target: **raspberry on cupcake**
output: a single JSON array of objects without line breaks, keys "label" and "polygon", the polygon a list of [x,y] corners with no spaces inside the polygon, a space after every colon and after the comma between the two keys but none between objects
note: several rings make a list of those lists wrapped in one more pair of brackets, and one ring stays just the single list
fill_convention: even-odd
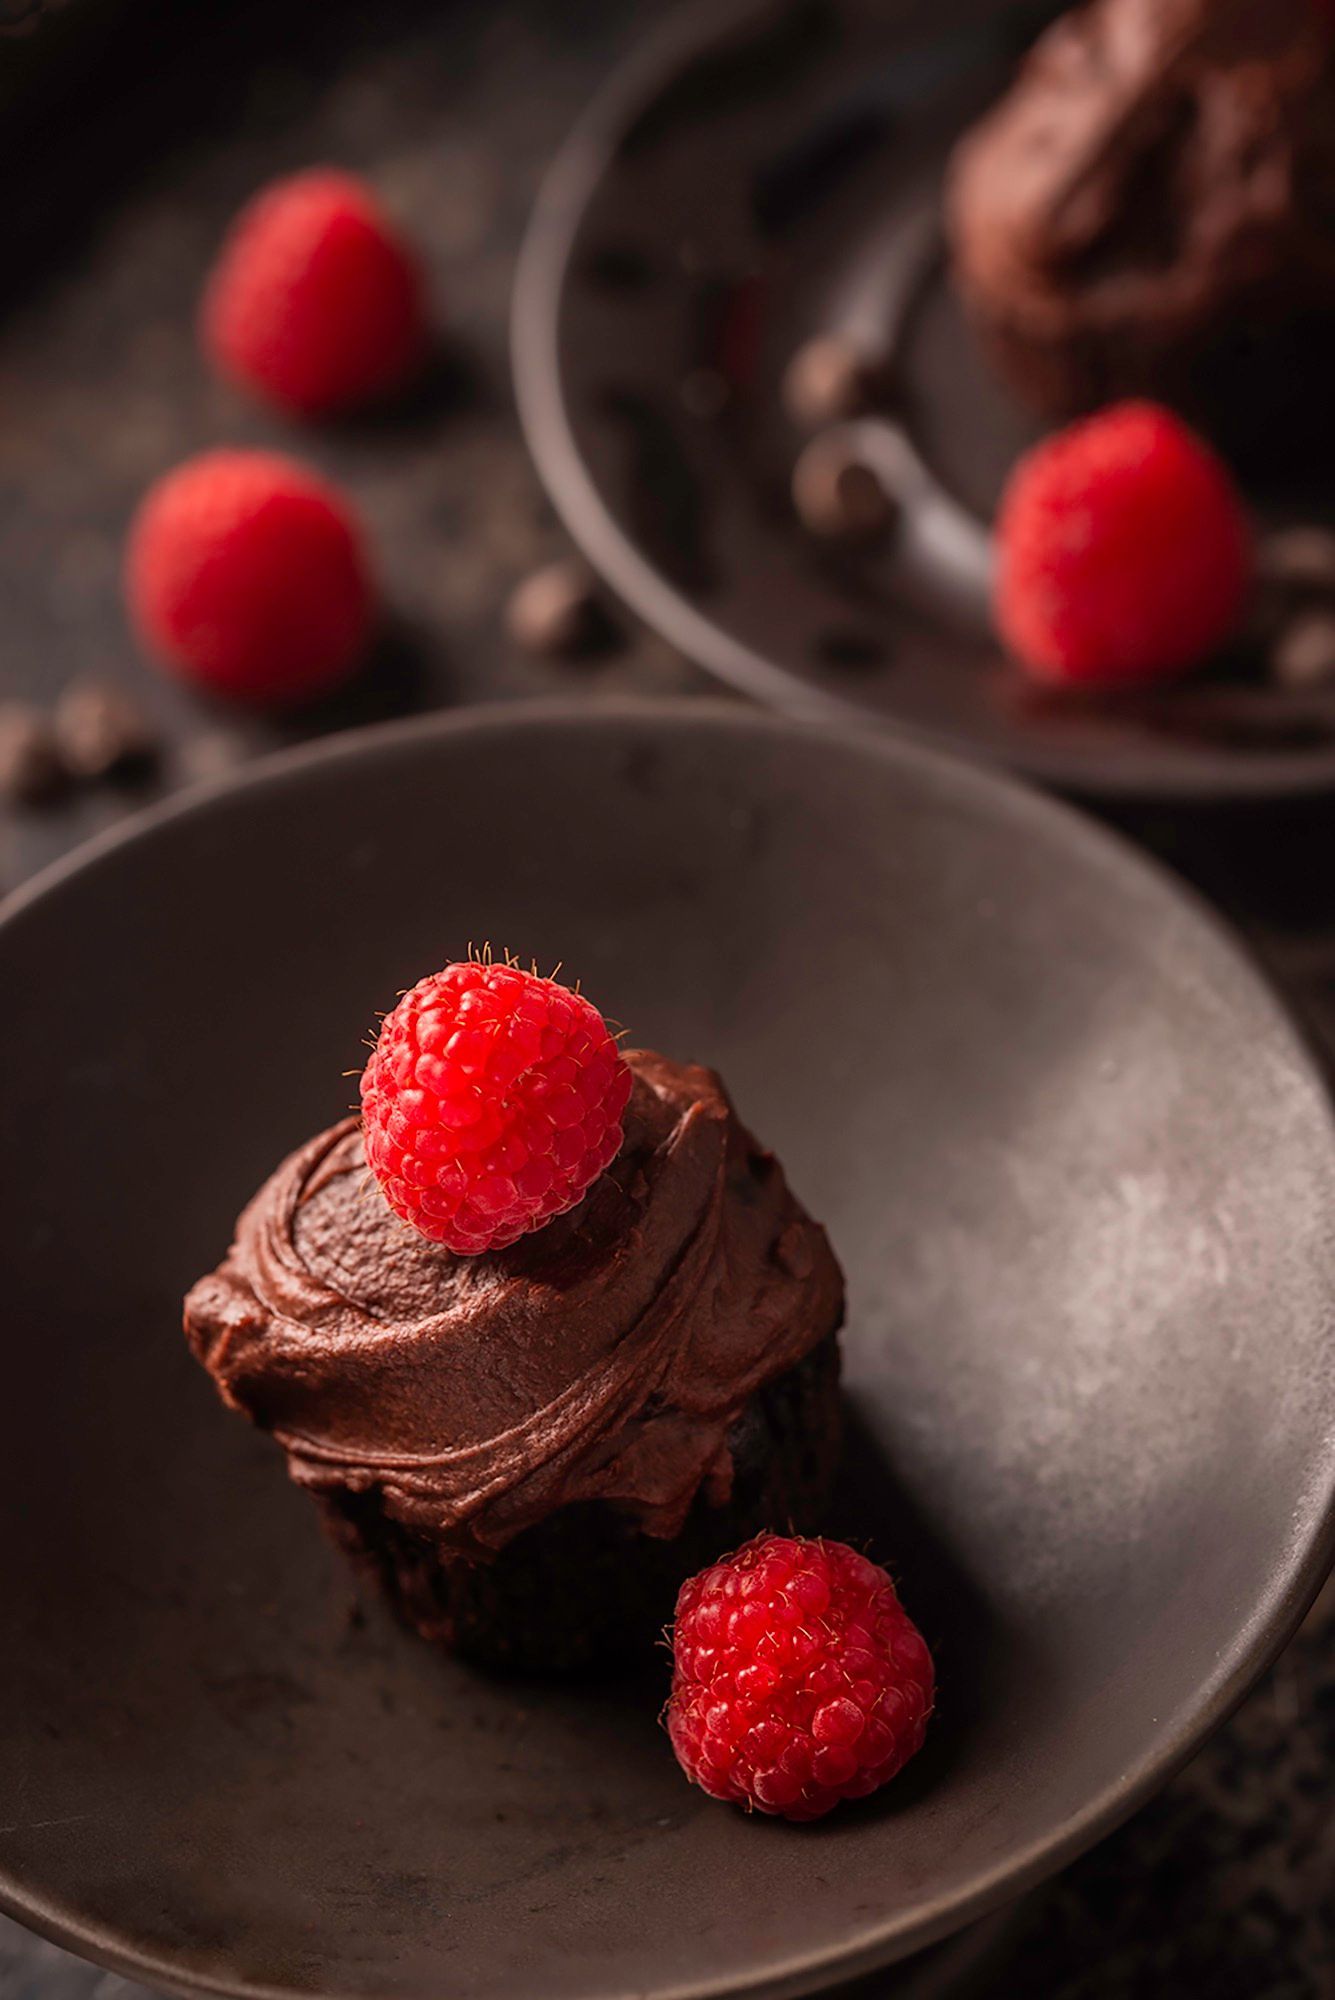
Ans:
[{"label": "raspberry on cupcake", "polygon": [[485,1662],[555,1670],[649,1647],[668,1619],[679,1584],[719,1549],[771,1525],[818,1526],[839,1448],[838,1347],[844,1284],[826,1237],[791,1194],[779,1165],[743,1128],[717,1075],[645,1050],[620,1052],[597,1010],[576,992],[517,968],[468,962],[423,979],[385,1019],[362,1084],[363,1113],[317,1135],[284,1161],[241,1216],[229,1255],[186,1299],[186,1334],[225,1402],[271,1432],[337,1541],[424,1636]]},{"label": "raspberry on cupcake", "polygon": [[387,1017],[361,1083],[366,1156],[391,1207],[424,1235],[462,1254],[499,1249],[576,1203],[618,1152],[632,1076],[597,1010],[582,996],[513,966],[466,961],[420,981]]}]

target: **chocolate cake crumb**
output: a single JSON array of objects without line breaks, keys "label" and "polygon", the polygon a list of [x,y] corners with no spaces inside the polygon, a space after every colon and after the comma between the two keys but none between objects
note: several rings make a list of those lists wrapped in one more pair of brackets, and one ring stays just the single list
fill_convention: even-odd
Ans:
[{"label": "chocolate cake crumb", "polygon": [[537,570],[520,583],[511,596],[506,615],[507,627],[516,644],[532,654],[554,658],[574,658],[595,651],[611,630],[588,575],[578,563],[563,558]]},{"label": "chocolate cake crumb", "polygon": [[1335,533],[1321,527],[1298,526],[1273,533],[1262,540],[1258,552],[1258,568],[1264,582],[1323,593],[1335,601]]},{"label": "chocolate cake crumb", "polygon": [[787,414],[803,428],[813,429],[861,414],[875,401],[876,371],[869,358],[844,336],[830,334],[813,336],[795,352],[784,374],[782,393]]},{"label": "chocolate cake crumb", "polygon": [[1335,686],[1335,609],[1317,609],[1301,613],[1290,621],[1277,639],[1270,657],[1271,672],[1275,681],[1284,687],[1296,691]]},{"label": "chocolate cake crumb", "polygon": [[8,804],[29,805],[49,800],[61,789],[65,774],[50,725],[44,715],[33,704],[11,700],[0,705],[0,795]]},{"label": "chocolate cake crumb", "polygon": [[159,747],[157,735],[140,706],[117,685],[90,677],[72,682],[56,706],[54,726],[57,751],[67,771],[76,778],[94,780],[143,770],[156,760]]},{"label": "chocolate cake crumb", "polygon": [[874,471],[858,455],[848,439],[829,432],[814,439],[801,454],[794,471],[792,492],[795,509],[806,528],[820,539],[862,545],[877,540],[891,529],[897,514],[897,504]]}]

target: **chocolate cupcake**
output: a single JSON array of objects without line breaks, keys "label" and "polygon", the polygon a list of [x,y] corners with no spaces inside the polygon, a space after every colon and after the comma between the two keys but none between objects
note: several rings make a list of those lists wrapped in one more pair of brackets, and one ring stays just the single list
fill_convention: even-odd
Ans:
[{"label": "chocolate cupcake", "polygon": [[1335,308],[1335,10],[1317,0],[1094,0],[1058,20],[1036,43],[1010,91],[956,149],[948,178],[947,215],[957,284],[992,360],[1020,396],[1045,415],[1066,416],[1123,395],[1149,394],[1174,402],[1245,448],[1287,412],[1293,431],[1297,394],[1307,407],[1313,377],[1293,381],[1296,358],[1327,350]]},{"label": "chocolate cupcake", "polygon": [[[644,1051],[622,1057],[629,1089],[619,1150],[569,1207],[495,1247],[469,1253],[431,1239],[392,1211],[367,1169],[367,1142],[376,1153],[384,1102],[320,1135],[286,1159],[241,1216],[228,1258],[189,1293],[184,1317],[190,1344],[227,1403],[273,1434],[293,1479],[313,1493],[328,1529],[422,1635],[487,1663],[544,1669],[576,1666],[648,1645],[667,1619],[684,1576],[762,1527],[816,1528],[837,1462],[841,1276],[825,1235],[791,1195],[779,1164],[747,1134],[715,1074]],[[530,1118],[543,1064],[511,1076],[505,1103]],[[394,1129],[410,1145],[444,1104],[412,1084],[408,1113],[423,1123]],[[523,1152],[514,1126],[469,1161],[477,1174]],[[494,1106],[496,1085],[475,1071],[472,1087]],[[445,1232],[476,1233],[471,1210]],[[433,1080],[456,1088],[447,1056]]]}]

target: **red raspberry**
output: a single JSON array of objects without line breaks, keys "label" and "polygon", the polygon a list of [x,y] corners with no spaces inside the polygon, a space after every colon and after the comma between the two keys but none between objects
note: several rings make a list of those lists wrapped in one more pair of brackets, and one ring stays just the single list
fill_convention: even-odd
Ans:
[{"label": "red raspberry", "polygon": [[420,271],[363,182],[349,174],[320,167],[277,182],[256,196],[233,221],[207,285],[201,312],[201,337],[207,354],[222,374],[293,411],[311,415],[361,403],[397,386],[421,358],[428,338],[425,293]]},{"label": "red raspberry", "polygon": [[500,1249],[576,1203],[619,1151],[632,1076],[599,1012],[582,995],[513,966],[457,962],[417,983],[386,1019],[360,1082],[367,1158],[392,1209],[424,1235],[463,1255]]},{"label": "red raspberry", "polygon": [[1225,468],[1205,443],[1168,411],[1146,402],[1124,402],[1049,437],[1017,462],[1003,496],[998,519],[997,623],[1008,648],[1035,677],[1051,682],[1112,687],[1146,682],[1190,668],[1226,637],[1238,617],[1252,574],[1251,530],[1241,501]]},{"label": "red raspberry", "polygon": [[358,527],[344,499],[298,464],[282,456],[257,451],[217,450],[198,456],[166,475],[145,495],[132,525],[126,558],[126,589],[132,619],[146,645],[182,676],[231,697],[273,707],[301,702],[345,679],[365,647],[372,619],[373,599]]},{"label": "red raspberry", "polygon": [[711,1796],[797,1821],[820,1818],[842,1800],[865,1797],[887,1782],[921,1746],[934,1701],[934,1670],[928,1647],[905,1612],[887,1573],[851,1547],[834,1541],[762,1534],[686,1582],[678,1598],[673,1644],[675,1668],[666,1721],[674,1750],[687,1776]]}]

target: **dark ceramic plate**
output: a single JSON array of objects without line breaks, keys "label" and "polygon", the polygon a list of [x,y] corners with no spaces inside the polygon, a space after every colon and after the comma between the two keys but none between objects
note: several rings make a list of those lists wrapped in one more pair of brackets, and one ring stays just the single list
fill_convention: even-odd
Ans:
[{"label": "dark ceramic plate", "polygon": [[[1335,1458],[1335,1151],[1328,1100],[1285,1014],[1211,917],[1126,848],[1059,806],[889,737],[688,706],[483,711],[338,740],[159,814],[45,878],[0,923],[4,1447],[0,1454],[0,1902],[56,1939],[168,1989],[345,2000],[586,2000],[798,1993],[931,1944],[1054,1868],[1126,1815],[1221,1719],[1297,1622],[1330,1555]],[[878,1800],[808,1830],[741,1816],[686,1788],[657,1725],[663,1663],[634,1685],[498,1685],[440,1658],[378,1614],[350,1618],[347,1580],[266,1440],[220,1408],[180,1337],[180,1294],[221,1252],[236,1210],[283,1151],[342,1110],[375,1008],[424,969],[484,937],[566,967],[641,1039],[716,1064],[832,1235],[849,1274],[850,1473],[835,1523],[892,1563],[940,1658],[940,1719],[916,1766]]]},{"label": "dark ceramic plate", "polygon": [[[1335,784],[1335,693],[1286,691],[1236,669],[1135,698],[1084,703],[1037,694],[1001,657],[989,630],[990,517],[1008,467],[1036,431],[988,373],[947,283],[938,206],[943,163],[960,131],[1003,87],[1018,51],[1054,6],[1002,7],[997,0],[707,0],[613,81],[552,168],[534,218],[514,297],[514,353],[521,408],[533,454],[570,530],[621,596],[693,658],[760,699],[795,712],[855,712],[1083,793],[1227,798],[1297,793]],[[834,331],[892,362],[887,413],[856,425],[855,446],[905,504],[903,532],[869,555],[834,557],[798,525],[788,491],[803,436],[784,415],[780,387],[786,363],[808,336]],[[1277,519],[1318,517],[1331,503],[1325,492],[1265,496]]]}]

